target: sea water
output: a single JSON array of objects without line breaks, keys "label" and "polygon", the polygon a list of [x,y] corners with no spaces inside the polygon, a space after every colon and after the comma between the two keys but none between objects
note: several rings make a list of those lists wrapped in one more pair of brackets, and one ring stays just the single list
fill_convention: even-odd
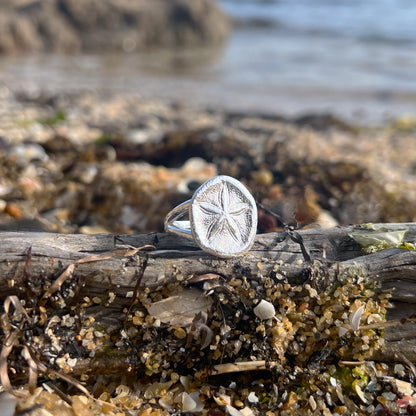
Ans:
[{"label": "sea water", "polygon": [[238,78],[245,76],[246,85],[268,85],[268,93],[276,96],[275,106],[279,108],[286,99],[286,108],[293,111],[320,109],[326,111],[334,109],[350,113],[381,116],[401,112],[416,113],[416,2],[411,0],[223,0],[219,3],[237,24],[226,53],[229,62],[237,63],[242,72]]}]

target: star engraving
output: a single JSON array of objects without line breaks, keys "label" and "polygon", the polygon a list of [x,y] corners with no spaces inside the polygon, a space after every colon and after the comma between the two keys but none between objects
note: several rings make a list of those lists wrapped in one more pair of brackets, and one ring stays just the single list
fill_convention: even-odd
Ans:
[{"label": "star engraving", "polygon": [[231,236],[237,242],[241,243],[241,235],[238,217],[250,210],[249,204],[238,200],[232,197],[226,184],[222,184],[221,188],[218,194],[218,200],[212,203],[210,202],[200,202],[199,207],[204,214],[213,217],[207,231],[207,238],[209,241],[213,239],[224,231]]}]

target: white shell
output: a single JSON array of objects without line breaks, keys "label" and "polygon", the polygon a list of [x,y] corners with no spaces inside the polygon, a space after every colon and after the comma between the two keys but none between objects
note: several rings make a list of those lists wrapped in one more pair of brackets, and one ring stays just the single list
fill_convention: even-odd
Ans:
[{"label": "white shell", "polygon": [[202,411],[204,407],[204,403],[200,400],[198,391],[189,394],[188,393],[184,392],[182,396],[182,411],[185,412],[195,412],[197,413]]},{"label": "white shell", "polygon": [[258,403],[259,401],[259,400],[256,394],[254,393],[256,392],[250,392],[250,393],[247,398],[250,403]]},{"label": "white shell", "polygon": [[272,303],[269,302],[264,300],[261,300],[260,302],[253,310],[255,314],[258,318],[262,320],[266,320],[274,317],[275,315],[275,309]]},{"label": "white shell", "polygon": [[349,318],[351,327],[353,331],[358,331],[363,313],[364,313],[365,309],[363,305],[361,305],[358,309],[351,313]]}]

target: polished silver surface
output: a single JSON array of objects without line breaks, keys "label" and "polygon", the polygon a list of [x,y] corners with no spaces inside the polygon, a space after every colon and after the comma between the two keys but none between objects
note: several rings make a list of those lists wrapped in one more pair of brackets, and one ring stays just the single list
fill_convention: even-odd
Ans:
[{"label": "polished silver surface", "polygon": [[[165,230],[182,235],[189,238],[193,238],[200,248],[214,255],[225,258],[242,255],[250,249],[254,241],[257,227],[257,208],[253,197],[244,185],[234,178],[222,175],[212,178],[199,187],[194,194],[191,200],[185,202],[174,209],[165,217]],[[185,216],[189,216],[189,220],[179,220]]]}]

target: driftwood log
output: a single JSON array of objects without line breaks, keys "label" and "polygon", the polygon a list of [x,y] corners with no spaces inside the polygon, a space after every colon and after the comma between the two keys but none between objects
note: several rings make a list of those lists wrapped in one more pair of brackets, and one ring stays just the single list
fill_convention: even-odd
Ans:
[{"label": "driftwood log", "polygon": [[[350,236],[352,232],[369,232],[368,227],[350,226],[327,229],[310,229],[298,231],[311,258],[311,262],[306,261],[300,245],[283,232],[258,235],[251,251],[245,256],[233,259],[219,259],[202,251],[190,240],[174,235],[159,233],[140,235],[69,235],[46,233],[6,232],[0,234],[0,263],[1,301],[10,295],[23,296],[29,284],[36,290],[36,279],[47,279],[52,283],[65,271],[82,276],[82,288],[77,296],[104,297],[111,291],[117,296],[110,305],[97,305],[96,310],[97,319],[113,321],[113,325],[122,325],[123,308],[127,307],[140,278],[140,288],[146,287],[152,290],[178,279],[210,273],[218,274],[226,278],[237,275],[257,280],[277,270],[286,275],[290,282],[313,281],[314,269],[325,270],[325,279],[314,282],[318,290],[332,283],[339,273],[351,271],[363,273],[370,278],[380,281],[382,288],[394,288],[392,302],[394,307],[389,311],[388,319],[395,320],[410,316],[416,312],[416,251],[399,248],[388,248],[369,254],[363,254],[362,247]],[[416,362],[416,324],[411,322],[386,326],[386,347],[373,358],[394,361],[399,353]],[[404,241],[414,243],[416,239],[416,223],[383,224],[388,231],[407,230]],[[81,373],[84,363],[80,360],[78,364]],[[101,365],[109,366],[108,362]]]}]

